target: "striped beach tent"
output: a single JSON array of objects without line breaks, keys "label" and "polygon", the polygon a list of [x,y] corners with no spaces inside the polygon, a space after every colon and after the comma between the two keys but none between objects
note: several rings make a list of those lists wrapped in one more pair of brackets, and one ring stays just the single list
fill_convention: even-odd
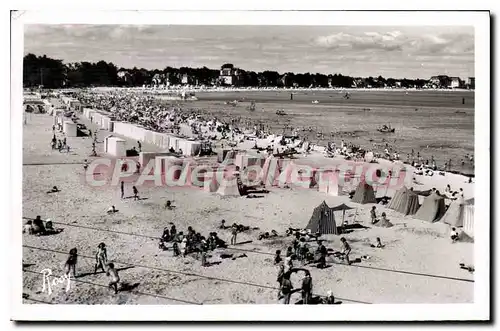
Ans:
[{"label": "striped beach tent", "polygon": [[414,192],[405,186],[404,186],[399,190],[398,190],[392,199],[387,208],[392,209],[405,215],[412,215],[416,213],[419,207],[419,202],[418,195]]},{"label": "striped beach tent", "polygon": [[324,200],[319,206],[315,208],[308,224],[308,225],[305,227],[313,232],[318,232],[321,234],[338,234],[337,227],[334,214],[334,210],[327,205]]},{"label": "striped beach tent", "polygon": [[469,200],[467,200],[465,206],[464,204],[463,227],[463,231],[468,235],[473,238],[474,238],[474,205],[472,200],[472,204]]}]

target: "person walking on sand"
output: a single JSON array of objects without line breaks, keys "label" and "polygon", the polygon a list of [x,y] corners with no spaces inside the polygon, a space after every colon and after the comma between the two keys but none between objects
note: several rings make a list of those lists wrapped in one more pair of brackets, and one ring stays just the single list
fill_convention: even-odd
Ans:
[{"label": "person walking on sand", "polygon": [[340,238],[342,244],[342,248],[341,252],[344,258],[344,259],[348,265],[351,265],[351,261],[349,260],[349,256],[351,252],[351,248],[347,241],[343,236],[341,239]]},{"label": "person walking on sand", "polygon": [[125,198],[124,197],[124,181],[121,181],[120,185],[121,195],[121,199]]},{"label": "person walking on sand", "polygon": [[117,294],[118,292],[118,286],[120,279],[118,273],[118,272],[115,268],[113,263],[109,263],[108,268],[106,272],[106,275],[111,279],[109,283],[109,287],[113,289],[114,289],[114,293]]},{"label": "person walking on sand", "polygon": [[76,278],[76,274],[77,254],[77,248],[73,248],[69,251],[69,255],[65,264],[65,275],[69,277],[70,277],[70,273],[72,274],[74,278]]},{"label": "person walking on sand", "polygon": [[[279,283],[280,288],[281,288],[285,272],[285,268],[284,264],[280,264],[277,278],[277,282]],[[278,295],[279,297],[279,292]]]},{"label": "person walking on sand", "polygon": [[319,267],[317,268],[325,268],[326,266],[326,260],[327,252],[327,248],[324,246],[322,241],[318,241],[318,251],[320,254],[319,262],[317,266]]},{"label": "person walking on sand", "polygon": [[140,141],[137,141],[138,149],[140,153],[142,150],[142,146]]},{"label": "person walking on sand", "polygon": [[371,223],[374,224],[377,222],[376,209],[375,205],[374,207],[373,205],[372,208],[370,212],[371,219]]},{"label": "person walking on sand", "polygon": [[236,245],[237,236],[238,230],[238,228],[236,224],[233,224],[231,228],[231,235],[232,233],[231,239],[230,241],[231,245]]},{"label": "person walking on sand", "polygon": [[97,271],[100,267],[104,272],[106,271],[107,263],[108,263],[107,256],[107,252],[105,243],[101,242],[98,246],[98,250],[96,254],[96,262],[95,269],[94,273],[97,273]]},{"label": "person walking on sand", "polygon": [[139,193],[136,187],[137,186],[133,186],[134,201],[138,200],[139,198]]},{"label": "person walking on sand", "polygon": [[309,271],[306,271],[304,277],[302,281],[302,288],[301,286],[302,294],[302,300],[303,304],[309,304],[311,300],[312,296],[312,280],[311,275]]},{"label": "person walking on sand", "polygon": [[291,296],[293,292],[293,286],[290,279],[290,275],[291,274],[287,273],[283,275],[283,280],[280,289],[281,294],[283,295],[283,304],[289,304],[290,302]]},{"label": "person walking on sand", "polygon": [[281,254],[281,250],[276,250],[276,252],[274,260],[274,264],[276,265],[281,263],[282,261]]}]

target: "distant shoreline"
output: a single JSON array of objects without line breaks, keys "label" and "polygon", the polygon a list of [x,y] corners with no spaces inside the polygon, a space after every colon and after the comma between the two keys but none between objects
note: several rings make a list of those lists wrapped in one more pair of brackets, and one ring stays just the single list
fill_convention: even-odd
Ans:
[{"label": "distant shoreline", "polygon": [[200,92],[204,93],[219,92],[267,92],[265,91],[274,92],[300,92],[323,91],[350,91],[399,92],[408,91],[415,92],[427,92],[431,91],[442,92],[448,92],[452,93],[457,92],[475,92],[475,89],[419,89],[413,88],[409,89],[403,88],[212,88],[190,87],[179,87],[166,89],[162,88],[140,87],[96,87],[92,90],[127,90],[140,91],[155,92],[158,94],[178,93],[183,91],[190,92]]}]

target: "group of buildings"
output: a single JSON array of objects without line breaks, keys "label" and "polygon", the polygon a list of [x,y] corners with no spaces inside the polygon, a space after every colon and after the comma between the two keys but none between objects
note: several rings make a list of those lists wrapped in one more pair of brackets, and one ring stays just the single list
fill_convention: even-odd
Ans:
[{"label": "group of buildings", "polygon": [[460,77],[450,77],[446,75],[440,75],[436,76],[432,76],[429,81],[429,87],[434,88],[460,88],[475,89],[475,77],[468,77],[467,81],[462,80]]},{"label": "group of buildings", "polygon": [[[186,73],[180,73],[158,73],[153,76],[151,83],[151,85],[157,86],[162,85],[167,86],[176,85],[177,82],[181,85],[200,85],[200,81],[196,78]],[[243,80],[241,69],[235,67],[231,64],[226,64],[221,67],[219,77],[210,79],[207,83],[210,85],[238,86],[242,84]],[[121,71],[117,73],[120,79],[126,79],[127,75],[126,71]]]},{"label": "group of buildings", "polygon": [[[371,88],[376,87],[389,88],[393,87],[398,88],[404,87],[439,88],[454,88],[475,89],[475,77],[469,77],[466,81],[458,77],[452,77],[445,75],[437,75],[424,82],[423,86],[414,86],[406,84],[405,80],[397,79],[369,78],[353,78],[352,88]],[[245,72],[231,64],[224,64],[220,69],[218,77],[214,77],[206,83],[213,86],[221,85],[222,86],[239,86],[243,85]],[[176,72],[172,73],[156,73],[151,80],[151,85],[156,86],[187,85],[193,85],[197,86],[201,84],[197,78],[185,73]],[[279,77],[279,82],[284,86],[295,86],[295,84],[291,85],[289,81],[292,77],[285,73]],[[130,78],[130,74],[126,70],[122,70],[117,73],[120,79],[125,81]],[[332,88],[332,79],[329,74],[328,79],[328,85]],[[378,80],[383,79],[383,81]]]}]

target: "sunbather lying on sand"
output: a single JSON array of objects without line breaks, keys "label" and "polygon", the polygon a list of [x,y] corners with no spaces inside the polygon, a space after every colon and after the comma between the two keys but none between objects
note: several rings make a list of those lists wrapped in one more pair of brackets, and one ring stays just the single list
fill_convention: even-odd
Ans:
[{"label": "sunbather lying on sand", "polygon": [[60,190],[56,187],[58,186],[52,186],[54,187],[50,190],[46,192],[47,194],[60,192]]},{"label": "sunbather lying on sand", "polygon": [[36,235],[41,235],[45,234],[45,227],[42,220],[40,216],[37,216],[35,220],[33,220],[32,225],[32,233]]},{"label": "sunbather lying on sand", "polygon": [[254,230],[258,230],[260,228],[254,227],[255,228],[250,228],[250,226],[245,226],[241,224],[234,223],[232,226],[232,228],[234,228],[239,232],[249,231],[250,229]]},{"label": "sunbather lying on sand", "polygon": [[475,269],[474,266],[467,266],[463,263],[461,263],[459,264],[461,269],[467,270],[472,273],[476,270]]},{"label": "sunbather lying on sand", "polygon": [[47,219],[45,225],[45,234],[56,234],[62,232],[62,229],[56,229],[53,227],[53,223],[52,223],[51,219]]},{"label": "sunbather lying on sand", "polygon": [[112,205],[107,211],[107,214],[113,214],[119,211],[114,207],[116,206]]},{"label": "sunbather lying on sand", "polygon": [[246,256],[248,255],[244,254],[244,253],[237,256],[233,256],[235,255],[233,254],[222,253],[221,255],[220,253],[220,258],[222,259],[226,259],[231,258],[232,260],[236,260],[238,258],[248,257]]},{"label": "sunbather lying on sand", "polygon": [[273,230],[272,229],[271,233],[268,232],[262,233],[259,235],[258,240],[267,239],[275,237],[279,236],[278,235],[277,231]]}]

